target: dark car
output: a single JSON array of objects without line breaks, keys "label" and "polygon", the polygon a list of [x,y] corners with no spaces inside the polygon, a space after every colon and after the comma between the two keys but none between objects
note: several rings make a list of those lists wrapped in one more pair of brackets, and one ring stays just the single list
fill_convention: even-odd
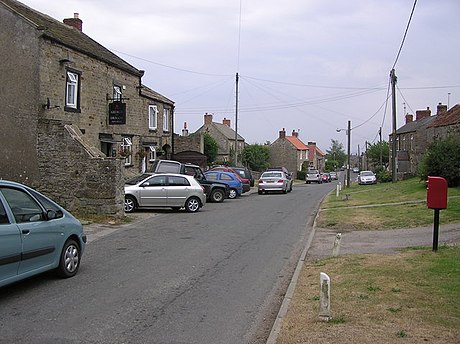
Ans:
[{"label": "dark car", "polygon": [[228,184],[208,180],[199,166],[191,164],[186,164],[172,160],[163,160],[155,160],[149,170],[149,172],[156,173],[173,173],[184,174],[194,176],[203,187],[204,187],[207,201],[219,203],[224,201],[225,198],[228,198],[230,191]]},{"label": "dark car", "polygon": [[240,174],[240,176],[249,180],[251,188],[252,187],[253,187],[255,183],[255,181],[250,170],[248,168],[242,167],[230,167]]},{"label": "dark car", "polygon": [[230,188],[230,192],[229,197],[231,200],[242,195],[243,189],[243,185],[235,173],[213,170],[205,172],[205,175],[208,180],[217,181],[228,184]]},{"label": "dark car", "polygon": [[222,166],[217,166],[210,169],[212,171],[218,171],[229,172],[234,173],[241,182],[242,182],[243,186],[243,193],[250,191],[250,183],[249,179],[246,178],[241,176],[241,174],[237,172],[237,171],[230,167]]}]

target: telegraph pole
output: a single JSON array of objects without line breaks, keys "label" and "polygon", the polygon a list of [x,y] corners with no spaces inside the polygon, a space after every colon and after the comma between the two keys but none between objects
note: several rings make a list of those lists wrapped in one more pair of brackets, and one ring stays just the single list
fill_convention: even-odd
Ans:
[{"label": "telegraph pole", "polygon": [[382,143],[382,129],[380,126],[379,131],[379,136],[380,152],[380,165],[382,169],[383,167],[383,160]]},{"label": "telegraph pole", "polygon": [[238,166],[238,103],[239,83],[239,75],[240,74],[236,73],[236,97],[235,116],[235,153],[234,151],[235,159],[234,166]]},{"label": "telegraph pole", "polygon": [[397,142],[396,133],[396,86],[397,78],[395,74],[395,70],[393,68],[390,73],[391,82],[392,88],[392,162],[391,160],[392,166],[392,181],[394,184],[397,180],[397,168],[396,163],[397,165],[396,152],[396,140]]},{"label": "telegraph pole", "polygon": [[347,132],[348,138],[347,152],[348,156],[347,167],[347,188],[351,187],[350,186],[350,153],[351,135],[351,122],[349,119],[348,124],[348,128]]}]

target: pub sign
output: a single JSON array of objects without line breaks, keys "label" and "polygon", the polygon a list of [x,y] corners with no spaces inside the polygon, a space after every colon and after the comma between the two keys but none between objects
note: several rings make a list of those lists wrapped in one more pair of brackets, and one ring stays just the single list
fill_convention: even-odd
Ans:
[{"label": "pub sign", "polygon": [[122,103],[121,101],[115,101],[111,103],[109,103],[109,125],[122,125],[126,124],[126,103]]}]

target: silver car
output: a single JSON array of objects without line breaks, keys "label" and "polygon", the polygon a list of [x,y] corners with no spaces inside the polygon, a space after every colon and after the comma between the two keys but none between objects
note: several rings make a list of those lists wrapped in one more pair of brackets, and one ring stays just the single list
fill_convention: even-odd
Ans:
[{"label": "silver car", "polygon": [[290,189],[290,181],[284,172],[280,171],[265,171],[261,176],[258,183],[258,194],[267,193],[271,191],[280,191],[286,194]]},{"label": "silver car", "polygon": [[372,171],[361,171],[358,177],[358,183],[359,185],[370,184],[375,184],[377,183],[377,179],[375,175]]},{"label": "silver car", "polygon": [[178,174],[167,173],[163,174],[144,174],[127,181],[124,188],[125,194],[124,210],[129,213],[140,207],[168,207],[177,210],[184,207],[187,212],[197,212],[206,202],[206,196],[202,187],[193,176]]}]

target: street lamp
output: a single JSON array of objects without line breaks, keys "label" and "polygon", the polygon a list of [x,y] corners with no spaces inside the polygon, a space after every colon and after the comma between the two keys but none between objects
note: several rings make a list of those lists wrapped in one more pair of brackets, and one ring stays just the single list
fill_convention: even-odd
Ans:
[{"label": "street lamp", "polygon": [[337,132],[339,132],[343,130],[346,130],[346,133],[348,137],[347,152],[347,164],[346,175],[347,179],[346,186],[347,188],[350,187],[350,153],[351,133],[351,122],[349,119],[348,124],[348,129],[336,129]]}]

